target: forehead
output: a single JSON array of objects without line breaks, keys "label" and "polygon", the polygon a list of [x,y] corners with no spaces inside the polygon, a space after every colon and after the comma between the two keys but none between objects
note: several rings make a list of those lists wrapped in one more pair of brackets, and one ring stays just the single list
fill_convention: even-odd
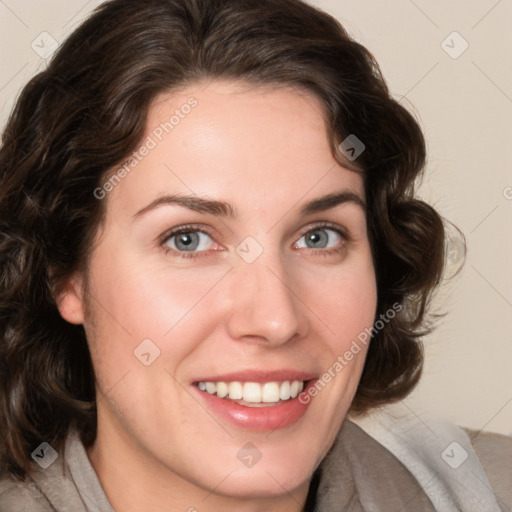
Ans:
[{"label": "forehead", "polygon": [[331,154],[322,102],[311,93],[289,86],[256,86],[244,83],[216,81],[205,84],[196,84],[180,90],[158,95],[150,106],[144,135],[127,177],[118,184],[111,195],[118,207],[135,207],[165,193],[182,193],[213,196],[232,202],[239,202],[251,209],[275,207],[288,201],[296,202],[309,194],[314,197],[346,186],[363,197],[363,184],[359,174],[341,167]]}]

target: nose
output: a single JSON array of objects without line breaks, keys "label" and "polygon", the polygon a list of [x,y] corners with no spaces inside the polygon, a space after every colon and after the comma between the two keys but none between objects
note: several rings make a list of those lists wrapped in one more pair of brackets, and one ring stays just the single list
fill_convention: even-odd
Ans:
[{"label": "nose", "polygon": [[297,286],[287,274],[281,262],[270,261],[261,259],[249,264],[242,262],[231,272],[230,292],[231,296],[227,327],[230,335],[233,339],[264,343],[273,346],[279,346],[295,338],[304,336],[308,331],[308,322]]}]

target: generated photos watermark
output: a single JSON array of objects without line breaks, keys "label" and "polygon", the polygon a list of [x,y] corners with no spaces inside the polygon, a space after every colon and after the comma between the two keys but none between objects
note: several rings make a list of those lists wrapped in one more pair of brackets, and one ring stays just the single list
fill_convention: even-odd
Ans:
[{"label": "generated photos watermark", "polygon": [[298,398],[302,404],[308,404],[313,396],[314,397],[346,367],[362,349],[362,346],[367,346],[373,336],[383,329],[387,323],[391,320],[404,308],[400,303],[394,303],[390,309],[380,315],[379,319],[375,321],[371,329],[366,328],[358,334],[357,338],[353,340],[349,348],[343,354],[338,356],[331,366],[320,376],[316,382],[301,393]]},{"label": "generated photos watermark", "polygon": [[159,124],[146,138],[136,151],[134,151],[121,167],[118,168],[101,186],[94,189],[93,194],[96,199],[101,200],[105,198],[125,177],[131,173],[134,169],[152,150],[156,148],[161,141],[179,125],[181,121],[187,117],[190,113],[198,104],[197,98],[189,97],[187,102],[176,108],[168,120]]}]

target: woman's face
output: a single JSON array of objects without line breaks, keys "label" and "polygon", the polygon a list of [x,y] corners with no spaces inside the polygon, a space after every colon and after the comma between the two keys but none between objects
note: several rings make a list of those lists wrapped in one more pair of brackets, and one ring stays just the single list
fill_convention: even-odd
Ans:
[{"label": "woman's face", "polygon": [[[155,488],[158,484],[174,496],[195,494],[213,500],[220,496],[294,499],[303,496],[315,468],[332,444],[355,394],[367,352],[364,348],[340,369],[337,363],[361,331],[372,326],[376,308],[376,283],[366,225],[362,176],[341,167],[331,155],[319,101],[312,95],[289,88],[256,88],[230,82],[216,81],[158,97],[150,109],[145,136],[132,164],[101,190],[109,205],[90,260],[86,295],[81,296],[79,275],[74,291],[68,291],[60,306],[63,317],[85,326],[97,379],[98,403],[98,437],[89,454],[108,493],[115,494],[113,484],[109,486],[107,468],[111,467],[125,487]],[[310,386],[331,368],[331,380],[310,401],[288,398],[300,386]]]}]

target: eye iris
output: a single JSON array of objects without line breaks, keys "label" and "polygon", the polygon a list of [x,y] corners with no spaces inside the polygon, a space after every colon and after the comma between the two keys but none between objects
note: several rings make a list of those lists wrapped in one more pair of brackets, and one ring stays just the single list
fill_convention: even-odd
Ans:
[{"label": "eye iris", "polygon": [[319,247],[324,248],[328,243],[328,234],[323,230],[315,230],[307,234],[306,239],[306,243],[308,247],[318,248]]},{"label": "eye iris", "polygon": [[191,251],[196,249],[199,244],[199,237],[198,233],[194,232],[188,232],[186,233],[182,233],[176,236],[175,242],[177,249],[187,251]]}]

